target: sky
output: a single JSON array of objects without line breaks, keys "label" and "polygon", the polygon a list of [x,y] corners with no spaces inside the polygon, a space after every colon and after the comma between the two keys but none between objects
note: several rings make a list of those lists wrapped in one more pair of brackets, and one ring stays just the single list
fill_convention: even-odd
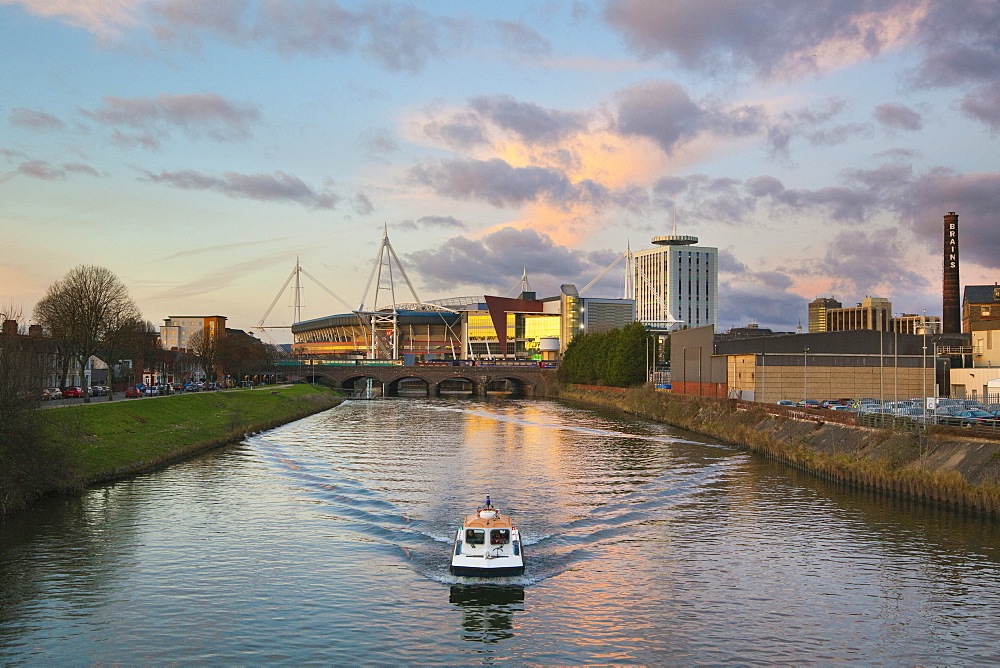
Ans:
[{"label": "sky", "polygon": [[[897,312],[941,314],[942,216],[959,213],[962,285],[1000,281],[1000,1],[698,0],[340,2],[315,0],[0,0],[0,302],[28,315],[49,286],[81,263],[106,267],[120,278],[147,319],[158,325],[170,315],[226,315],[232,328],[285,327],[295,319],[293,290],[283,288],[298,260],[305,273],[300,294],[303,320],[413,298],[395,267],[395,293],[376,289],[372,275],[385,232],[419,300],[486,294],[517,296],[523,272],[540,297],[556,295],[561,284],[588,285],[625,251],[649,248],[651,237],[678,232],[720,249],[719,329],[755,323],[785,332],[807,322],[807,302],[831,294],[849,307],[867,296],[887,297]],[[623,275],[619,262],[585,296],[622,297]],[[286,328],[268,332],[277,343],[292,339]]]}]

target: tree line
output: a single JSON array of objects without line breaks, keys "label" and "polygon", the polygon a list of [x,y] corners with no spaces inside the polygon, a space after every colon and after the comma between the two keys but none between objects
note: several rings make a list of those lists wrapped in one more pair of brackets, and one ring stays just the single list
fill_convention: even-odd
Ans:
[{"label": "tree line", "polygon": [[568,345],[559,368],[559,377],[562,382],[619,387],[628,387],[646,382],[648,363],[655,358],[656,338],[649,335],[642,323],[634,322],[622,328],[599,333],[582,333],[575,336]]},{"label": "tree line", "polygon": [[[24,330],[0,332],[0,516],[23,505],[42,489],[64,488],[73,479],[72,466],[64,448],[42,436],[38,410],[43,386],[51,374],[61,374],[64,386],[71,364],[79,368],[84,402],[91,399],[84,368],[92,356],[107,363],[109,386],[114,387],[117,380],[135,384],[135,374],[145,370],[162,371],[168,367],[178,376],[192,368],[182,368],[181,356],[198,361],[212,379],[223,373],[238,378],[273,368],[278,350],[248,335],[211,337],[195,335],[191,355],[161,349],[158,332],[151,322],[145,321],[124,284],[107,268],[80,264],[50,286],[33,311],[33,319],[42,329],[42,336],[25,336]],[[0,323],[23,321],[21,310],[11,305],[0,309]]]}]

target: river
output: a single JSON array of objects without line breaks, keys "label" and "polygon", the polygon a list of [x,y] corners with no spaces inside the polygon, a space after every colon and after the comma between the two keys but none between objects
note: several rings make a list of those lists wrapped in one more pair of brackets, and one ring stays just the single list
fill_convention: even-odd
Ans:
[{"label": "river", "polygon": [[[542,400],[384,399],[352,402],[149,475],[89,490],[79,497],[51,499],[0,526],[0,664],[447,664],[565,664],[790,663],[988,664],[1000,662],[1000,540],[995,522],[843,489],[705,437],[614,412]],[[471,581],[448,574],[451,540],[461,519],[484,501],[486,493],[522,530],[527,566],[524,576],[502,581]]]}]

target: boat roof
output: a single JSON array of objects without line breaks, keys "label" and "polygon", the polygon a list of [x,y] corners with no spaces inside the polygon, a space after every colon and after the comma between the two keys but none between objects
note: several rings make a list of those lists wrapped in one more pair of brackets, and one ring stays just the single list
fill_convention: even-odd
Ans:
[{"label": "boat roof", "polygon": [[509,516],[501,514],[497,509],[493,508],[497,513],[497,517],[493,519],[484,519],[479,516],[478,512],[467,516],[463,523],[463,528],[513,528],[512,522]]}]

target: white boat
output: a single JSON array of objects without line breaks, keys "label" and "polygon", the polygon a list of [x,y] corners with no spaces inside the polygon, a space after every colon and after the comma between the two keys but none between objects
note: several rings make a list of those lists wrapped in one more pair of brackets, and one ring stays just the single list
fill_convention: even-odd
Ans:
[{"label": "white boat", "polygon": [[509,516],[504,515],[492,505],[488,495],[486,504],[475,513],[466,517],[456,536],[450,569],[451,573],[458,576],[497,577],[520,575],[524,573],[523,549],[519,531],[513,525]]}]

